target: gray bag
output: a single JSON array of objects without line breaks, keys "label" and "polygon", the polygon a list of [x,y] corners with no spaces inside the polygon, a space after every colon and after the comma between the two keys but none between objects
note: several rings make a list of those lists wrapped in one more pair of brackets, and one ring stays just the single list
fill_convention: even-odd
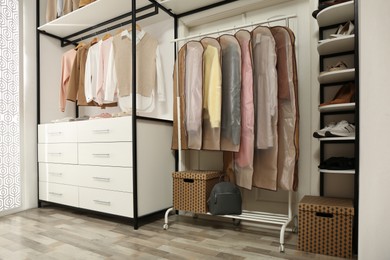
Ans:
[{"label": "gray bag", "polygon": [[210,196],[207,202],[208,202],[209,212],[213,215],[240,215],[242,212],[242,202],[241,193],[238,187],[233,184],[229,182],[220,182],[215,185],[211,191]]}]

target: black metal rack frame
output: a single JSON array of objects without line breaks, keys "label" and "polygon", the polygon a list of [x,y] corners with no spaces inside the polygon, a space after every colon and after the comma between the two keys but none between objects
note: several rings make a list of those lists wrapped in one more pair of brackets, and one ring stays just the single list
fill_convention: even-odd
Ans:
[{"label": "black metal rack frame", "polygon": [[[152,4],[137,9],[136,0],[130,0],[132,5],[131,12],[113,18],[72,34],[65,37],[60,37],[37,29],[36,34],[36,48],[37,82],[37,123],[39,124],[41,120],[40,115],[40,86],[41,82],[40,73],[40,34],[54,38],[60,41],[62,47],[70,45],[76,45],[83,40],[94,37],[99,34],[121,27],[128,24],[132,25],[132,39],[136,38],[136,22],[158,14],[160,9],[173,18],[174,26],[174,38],[178,37],[178,22],[180,18],[208,10],[234,2],[239,0],[225,0],[186,12],[180,14],[176,14],[163,6],[155,0],[147,0]],[[133,223],[134,229],[138,229],[139,225],[138,208],[137,183],[137,119],[172,123],[172,121],[153,118],[142,117],[136,115],[136,106],[132,106],[132,130],[133,178],[133,202],[134,214]],[[136,104],[136,42],[132,40],[132,94],[132,104]],[[40,0],[36,0],[36,27],[40,27]],[[138,16],[136,15],[148,10],[153,10],[145,14]],[[178,157],[176,151],[176,160],[175,167],[178,168]],[[130,20],[118,22],[130,16]],[[174,45],[174,54],[176,57],[176,45]],[[38,199],[38,206],[40,207],[42,201]],[[77,108],[75,113],[79,114]],[[39,181],[38,183],[38,191],[39,189]],[[92,32],[88,34],[85,33]]]}]

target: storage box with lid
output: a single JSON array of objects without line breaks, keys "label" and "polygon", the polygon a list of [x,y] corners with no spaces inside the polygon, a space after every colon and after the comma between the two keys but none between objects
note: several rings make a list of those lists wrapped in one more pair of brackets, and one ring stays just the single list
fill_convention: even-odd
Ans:
[{"label": "storage box with lid", "polygon": [[299,202],[299,226],[298,249],[304,251],[314,253],[347,258],[352,258],[352,239],[353,217],[354,213],[353,202],[351,199],[344,199],[323,197],[311,196],[306,196]]},{"label": "storage box with lid", "polygon": [[178,172],[174,172],[172,175],[173,179],[173,205],[174,209],[179,210],[188,211],[196,213],[207,213],[207,200],[214,185],[219,182],[220,177],[222,173],[218,171],[182,171]]}]

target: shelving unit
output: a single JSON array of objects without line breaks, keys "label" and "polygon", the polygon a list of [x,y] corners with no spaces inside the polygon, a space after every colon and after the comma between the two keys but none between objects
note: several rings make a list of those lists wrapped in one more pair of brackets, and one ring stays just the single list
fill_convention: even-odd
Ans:
[{"label": "shelving unit", "polygon": [[[347,144],[354,145],[353,154],[346,154],[346,156],[353,156],[355,159],[355,169],[351,170],[342,170],[320,169],[320,196],[326,196],[325,177],[330,174],[337,176],[338,175],[353,175],[353,197],[355,214],[354,217],[353,244],[354,252],[357,252],[358,215],[359,185],[359,82],[358,33],[357,0],[333,5],[319,12],[317,16],[317,20],[319,27],[319,35],[320,39],[317,49],[320,56],[320,72],[318,79],[320,86],[320,98],[319,103],[324,103],[329,95],[325,95],[326,92],[349,82],[353,82],[355,86],[355,91],[354,102],[348,103],[330,105],[319,107],[320,117],[320,128],[322,129],[329,122],[337,116],[337,118],[344,118],[353,115],[355,127],[355,136],[349,137],[329,137],[319,138],[320,144],[320,162],[325,161],[325,153],[328,156],[336,151],[340,151],[339,147]],[[325,64],[328,59],[334,59],[338,57],[346,58],[352,58],[355,67],[336,71],[325,71]],[[343,25],[350,21],[354,22],[354,30],[355,34],[333,38],[325,38],[335,32],[340,25]],[[345,153],[351,152],[347,148]]]}]

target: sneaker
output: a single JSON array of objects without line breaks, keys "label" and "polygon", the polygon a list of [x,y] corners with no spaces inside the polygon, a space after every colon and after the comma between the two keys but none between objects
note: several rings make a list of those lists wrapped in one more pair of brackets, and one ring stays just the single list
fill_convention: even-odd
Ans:
[{"label": "sneaker", "polygon": [[355,136],[355,126],[352,124],[351,124],[345,120],[341,120],[343,121],[338,122],[336,126],[335,126],[331,129],[325,132],[325,136],[328,137],[351,137]]},{"label": "sneaker", "polygon": [[321,129],[316,131],[313,133],[313,137],[317,138],[321,138],[326,136],[326,132],[331,130],[332,128],[336,126],[336,123],[334,122],[329,123],[328,125]]}]

